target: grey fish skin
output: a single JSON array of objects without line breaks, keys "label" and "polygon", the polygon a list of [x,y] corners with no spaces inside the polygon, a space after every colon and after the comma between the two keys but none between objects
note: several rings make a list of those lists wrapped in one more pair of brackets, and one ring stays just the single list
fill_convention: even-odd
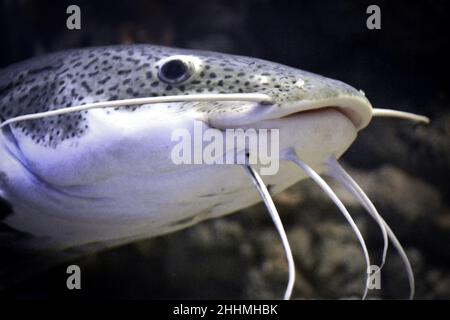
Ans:
[{"label": "grey fish skin", "polygon": [[[253,58],[201,51],[169,48],[151,45],[133,45],[90,48],[70,50],[31,59],[8,67],[0,72],[0,117],[3,121],[16,116],[101,101],[167,95],[175,95],[199,93],[242,93],[257,92],[267,94],[273,98],[276,104],[308,98],[316,99],[344,94],[355,96],[362,96],[355,89],[341,82],[275,63]],[[84,135],[89,128],[86,121],[86,112],[80,112],[52,118],[22,122],[13,126],[32,138],[35,143],[55,148],[62,141],[79,138]],[[198,56],[204,64],[201,71],[196,74],[186,83],[175,85],[163,83],[157,76],[157,61],[167,57],[180,54]],[[216,104],[197,104],[196,108],[210,114],[224,112]],[[192,104],[186,104],[175,107],[179,112],[193,108]],[[299,89],[296,85],[300,73],[305,82],[303,88]],[[120,108],[128,113],[138,107]],[[239,106],[234,106],[235,111],[239,112]],[[261,77],[265,78],[265,82],[261,83]]]},{"label": "grey fish skin", "polygon": [[[323,168],[322,160],[333,153],[337,158],[350,146],[362,125],[357,124],[359,110],[370,110],[370,104],[361,92],[344,83],[280,64],[253,58],[210,52],[171,48],[149,45],[131,45],[80,49],[50,54],[10,66],[0,71],[0,116],[3,121],[17,116],[100,101],[153,96],[211,93],[265,93],[275,102],[267,107],[256,103],[228,102],[186,102],[86,111],[15,123],[4,128],[0,137],[0,196],[10,203],[14,212],[2,220],[9,227],[31,236],[30,244],[36,247],[61,249],[102,244],[114,245],[167,233],[193,225],[203,220],[225,215],[260,201],[252,184],[239,166],[177,165],[170,162],[170,131],[180,127],[192,130],[192,114],[200,115],[206,127],[214,128],[214,124],[255,126],[280,129],[281,148],[294,147],[319,173]],[[199,66],[187,80],[177,84],[164,83],[157,75],[161,60],[178,55],[189,57]],[[264,178],[275,194],[305,177],[287,164],[281,167],[278,175]],[[300,103],[320,105],[323,110],[298,114]],[[352,114],[346,114],[329,107],[352,105]],[[163,114],[164,120],[154,117]]]}]

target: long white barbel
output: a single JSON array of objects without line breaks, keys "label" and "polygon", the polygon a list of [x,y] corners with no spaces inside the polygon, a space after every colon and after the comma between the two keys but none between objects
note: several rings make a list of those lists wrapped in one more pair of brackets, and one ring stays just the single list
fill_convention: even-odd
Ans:
[{"label": "long white barbel", "polygon": [[366,264],[366,280],[365,287],[362,299],[366,298],[368,291],[368,287],[370,274],[369,273],[370,261],[370,257],[363,237],[358,227],[343,203],[342,202],[327,183],[320,175],[304,162],[300,160],[295,151],[291,148],[283,152],[283,159],[291,161],[301,168],[327,195],[335,204],[344,216],[350,225],[356,236],[361,246],[363,251]]},{"label": "long white barbel", "polygon": [[352,177],[347,173],[334,156],[331,156],[327,162],[328,167],[327,174],[335,179],[348,190],[351,194],[355,196],[358,200],[364,207],[378,224],[382,232],[383,240],[383,249],[382,260],[380,266],[380,270],[382,269],[385,263],[388,249],[388,236],[384,221],[381,217],[376,208],[365,193]]},{"label": "long white barbel", "polygon": [[[415,282],[412,267],[404,249],[392,230],[386,222],[381,216],[371,201],[365,193],[359,186],[355,180],[350,176],[334,158],[330,158],[329,162],[333,163],[334,169],[332,176],[338,180],[344,187],[358,199],[369,213],[373,216],[375,215],[374,219],[381,222],[383,224],[389,238],[401,257],[402,261],[406,268],[407,272],[410,289],[409,299],[413,299],[415,292]],[[382,254],[385,258],[385,253]]]},{"label": "long white barbel", "polygon": [[266,206],[277,230],[281,239],[285,254],[288,264],[288,271],[289,277],[287,286],[285,292],[284,296],[284,300],[289,300],[292,294],[293,288],[295,281],[295,265],[292,253],[287,236],[285,231],[281,220],[271,196],[265,184],[262,179],[256,171],[249,165],[244,165],[244,167],[251,178]]},{"label": "long white barbel", "polygon": [[431,121],[428,117],[408,112],[390,109],[378,108],[373,108],[372,111],[372,116],[375,117],[387,117],[404,119],[409,120],[416,122],[428,124]]},{"label": "long white barbel", "polygon": [[0,128],[10,124],[22,121],[39,119],[47,117],[82,111],[101,108],[117,107],[131,105],[139,105],[160,103],[183,102],[219,101],[245,101],[271,104],[272,99],[269,95],[258,93],[233,93],[231,94],[198,94],[166,96],[151,97],[135,98],[91,103],[82,105],[63,108],[31,114],[23,115],[8,119],[0,124]]},{"label": "long white barbel", "polygon": [[[131,105],[138,105],[159,103],[182,102],[220,101],[246,101],[271,104],[274,100],[268,95],[260,93],[232,93],[230,94],[195,94],[136,98],[125,99],[97,102],[81,105],[63,108],[31,114],[23,115],[8,119],[0,124],[0,128],[10,124],[22,121],[39,119],[47,117],[100,108],[117,107]],[[407,112],[390,109],[376,108],[372,108],[372,117],[393,117],[410,120],[416,122],[429,123],[429,118],[419,115]]]}]

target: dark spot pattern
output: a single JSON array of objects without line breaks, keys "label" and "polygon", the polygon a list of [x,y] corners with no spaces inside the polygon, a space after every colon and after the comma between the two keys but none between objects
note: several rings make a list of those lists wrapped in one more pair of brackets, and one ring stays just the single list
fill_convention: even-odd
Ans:
[{"label": "dark spot pattern", "polygon": [[[239,93],[258,92],[267,94],[273,98],[277,105],[293,99],[298,99],[315,85],[332,80],[278,64],[257,59],[217,53],[179,49],[148,45],[125,46],[99,47],[66,51],[35,58],[6,68],[0,71],[0,120],[4,120],[21,115],[29,114],[95,102],[151,96],[186,95],[198,93]],[[53,148],[64,141],[79,138],[89,132],[89,112],[85,111],[21,122],[12,125],[13,131],[18,131],[30,138],[37,144]],[[183,82],[169,85],[157,80],[159,60],[174,55],[191,55],[199,59],[201,63],[190,78]],[[180,113],[193,107],[208,114],[216,113],[220,114],[228,111],[239,112],[243,110],[241,103],[222,103],[218,102],[186,103],[179,102],[171,105],[171,109]],[[336,91],[355,94],[345,85],[336,81],[332,84],[339,90],[324,93],[331,96]],[[105,110],[109,112],[136,112],[140,110],[139,105]],[[291,94],[299,77],[305,81],[304,88],[295,94]]]}]

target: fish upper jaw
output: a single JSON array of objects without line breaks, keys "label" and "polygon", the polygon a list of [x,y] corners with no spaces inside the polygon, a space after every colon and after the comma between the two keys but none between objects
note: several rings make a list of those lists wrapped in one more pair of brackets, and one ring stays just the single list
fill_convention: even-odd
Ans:
[{"label": "fish upper jaw", "polygon": [[303,71],[298,73],[298,79],[289,93],[291,98],[281,104],[282,111],[277,114],[278,117],[284,117],[294,113],[319,110],[326,108],[333,108],[341,112],[351,120],[357,131],[366,127],[371,120],[372,116],[372,105],[366,97],[363,91],[357,89],[343,82],[318,75],[308,73]]},{"label": "fish upper jaw", "polygon": [[343,114],[350,119],[357,131],[363,129],[370,123],[372,116],[372,106],[368,99],[362,95],[339,94],[335,96],[313,99],[294,100],[277,104],[259,104],[255,103],[244,112],[240,113],[233,113],[233,112],[210,115],[207,121],[210,126],[219,129],[236,128],[242,126],[246,126],[267,120],[280,119],[295,115],[299,115],[304,112],[308,112],[319,111],[325,109],[335,109]]},{"label": "fish upper jaw", "polygon": [[332,108],[342,113],[351,120],[357,131],[361,130],[367,126],[371,120],[372,116],[372,106],[368,100],[364,97],[350,96],[340,96],[318,100],[306,100],[289,102],[284,104],[280,109],[273,112],[273,118],[284,118],[293,115],[301,114],[303,112],[320,111],[320,110]]},{"label": "fish upper jaw", "polygon": [[326,108],[334,108],[343,114],[351,120],[357,131],[361,130],[368,125],[372,117],[372,105],[366,97],[363,91],[357,89],[343,82],[305,71],[286,67],[286,73],[289,74],[288,79],[281,84],[273,83],[265,86],[261,86],[261,90],[253,92],[265,94],[273,100],[270,104],[263,102],[259,103],[247,104],[242,108],[236,110],[223,105],[227,112],[213,113],[208,114],[209,124],[217,128],[223,129],[237,127],[271,119],[280,119],[291,115],[309,111],[317,111]]}]

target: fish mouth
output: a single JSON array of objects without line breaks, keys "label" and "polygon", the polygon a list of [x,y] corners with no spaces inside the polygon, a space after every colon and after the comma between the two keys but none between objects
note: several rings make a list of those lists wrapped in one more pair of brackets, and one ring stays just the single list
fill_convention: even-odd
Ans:
[{"label": "fish mouth", "polygon": [[371,120],[373,107],[366,97],[362,95],[341,95],[333,97],[317,99],[308,99],[296,100],[279,103],[257,103],[250,107],[248,112],[226,113],[220,113],[208,116],[206,122],[212,127],[218,129],[238,128],[244,126],[246,127],[269,120],[283,119],[294,116],[300,116],[304,113],[319,112],[326,110],[332,109],[339,112],[349,119],[354,126],[357,132],[367,126]]},{"label": "fish mouth", "polygon": [[280,119],[300,115],[307,112],[315,112],[325,110],[333,109],[338,111],[348,118],[352,123],[357,131],[361,130],[368,125],[372,117],[372,106],[368,100],[364,97],[354,96],[345,96],[343,97],[331,98],[319,100],[305,100],[283,103],[281,107],[271,113],[270,119]]}]

